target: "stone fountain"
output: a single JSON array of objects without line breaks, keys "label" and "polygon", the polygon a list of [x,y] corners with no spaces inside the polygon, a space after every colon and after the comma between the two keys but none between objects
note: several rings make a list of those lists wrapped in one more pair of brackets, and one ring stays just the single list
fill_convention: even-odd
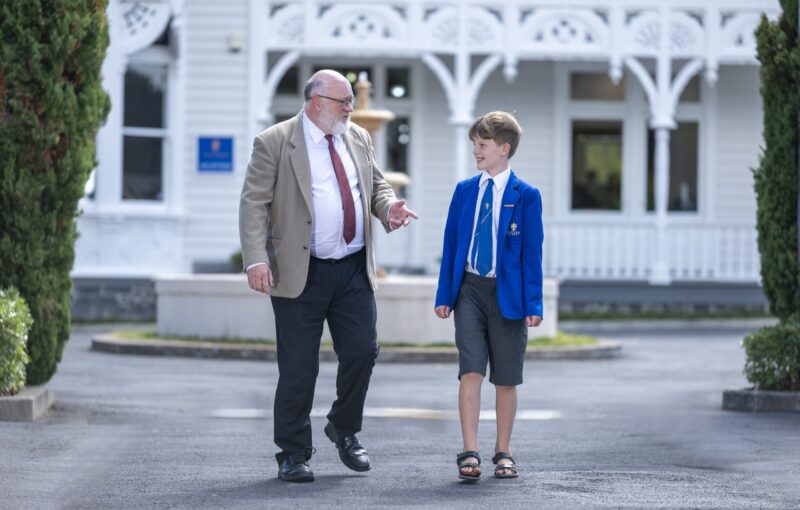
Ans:
[{"label": "stone fountain", "polygon": [[[373,139],[373,145],[375,133],[383,127],[385,123],[391,121],[396,117],[394,113],[388,110],[369,109],[370,93],[372,85],[368,80],[365,72],[361,72],[355,85],[356,91],[356,107],[351,116],[352,121],[367,130]],[[410,183],[410,179],[407,174],[390,170],[384,171],[384,178],[393,188],[395,193],[399,195],[402,189]]]}]

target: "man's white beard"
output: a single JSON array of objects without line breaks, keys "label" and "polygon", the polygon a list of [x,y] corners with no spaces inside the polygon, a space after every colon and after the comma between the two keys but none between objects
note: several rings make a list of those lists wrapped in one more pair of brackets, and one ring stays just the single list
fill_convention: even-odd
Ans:
[{"label": "man's white beard", "polygon": [[345,133],[349,130],[350,124],[350,118],[346,121],[342,121],[341,117],[332,115],[326,111],[321,114],[322,121],[332,134],[341,135]]}]

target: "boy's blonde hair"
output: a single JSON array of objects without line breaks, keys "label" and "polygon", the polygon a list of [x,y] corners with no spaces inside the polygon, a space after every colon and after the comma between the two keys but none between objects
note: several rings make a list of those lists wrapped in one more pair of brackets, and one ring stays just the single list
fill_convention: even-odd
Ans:
[{"label": "boy's blonde hair", "polygon": [[472,140],[479,138],[486,140],[492,140],[498,145],[509,143],[510,147],[508,158],[510,159],[514,154],[519,143],[522,133],[522,128],[513,116],[509,113],[501,111],[495,111],[483,115],[474,122],[469,131],[469,138]]}]

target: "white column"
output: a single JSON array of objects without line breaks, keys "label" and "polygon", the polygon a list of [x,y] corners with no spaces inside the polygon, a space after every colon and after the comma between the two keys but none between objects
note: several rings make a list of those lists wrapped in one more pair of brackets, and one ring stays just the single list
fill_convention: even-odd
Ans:
[{"label": "white column", "polygon": [[471,65],[470,60],[470,54],[467,48],[467,14],[469,10],[469,6],[458,9],[458,50],[455,55],[454,70],[454,96],[451,102],[451,117],[450,122],[454,127],[455,144],[454,148],[455,152],[454,157],[455,165],[454,174],[456,182],[464,180],[468,174],[466,169],[467,163],[468,131],[472,118],[472,106],[469,95],[469,82]]},{"label": "white column", "polygon": [[669,272],[666,260],[667,248],[666,237],[669,177],[669,154],[670,132],[668,127],[655,127],[655,164],[654,189],[656,224],[656,246],[655,257],[650,282],[654,284],[668,284],[670,280]]},{"label": "white column", "polygon": [[187,44],[185,7],[181,1],[179,11],[171,23],[170,31],[175,40],[174,45],[176,50],[173,62],[174,70],[174,81],[169,85],[173,96],[169,98],[172,125],[168,126],[171,147],[170,182],[171,188],[169,192],[167,203],[168,209],[175,214],[184,214],[184,149],[185,143],[184,132],[186,110],[185,105],[186,75],[186,48]]},{"label": "white column", "polygon": [[675,128],[671,99],[671,58],[669,49],[670,39],[670,10],[666,7],[660,7],[660,36],[656,75],[657,105],[656,117],[651,121],[651,126],[656,132],[654,191],[656,222],[655,220],[656,244],[650,281],[654,285],[665,285],[670,283],[670,279],[667,254],[666,231],[668,224],[667,212],[669,187],[669,143],[670,137],[669,130]]},{"label": "white column", "polygon": [[111,108],[105,123],[100,129],[97,136],[97,158],[95,202],[100,210],[108,209],[121,202],[122,178],[122,133],[124,98],[124,76],[127,65],[127,59],[122,47],[122,11],[117,1],[110,1],[107,10],[110,41],[102,67],[103,87],[108,94],[111,102]]},{"label": "white column", "polygon": [[463,180],[468,176],[468,156],[469,146],[468,133],[471,123],[460,120],[451,120],[451,123],[454,127],[454,148],[455,152],[454,159],[455,169],[454,176],[457,183]]},{"label": "white column", "polygon": [[251,144],[254,137],[263,130],[265,125],[272,125],[273,119],[270,109],[266,107],[264,90],[267,77],[266,31],[265,26],[269,29],[268,10],[268,2],[264,0],[250,0],[250,13],[248,27],[248,101],[249,107],[247,113],[249,117],[246,144]]}]

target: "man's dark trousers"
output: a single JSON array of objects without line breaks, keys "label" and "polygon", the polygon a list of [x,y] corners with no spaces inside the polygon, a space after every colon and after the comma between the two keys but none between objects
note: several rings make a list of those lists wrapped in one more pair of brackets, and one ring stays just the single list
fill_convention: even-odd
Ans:
[{"label": "man's dark trousers", "polygon": [[366,249],[336,261],[311,258],[306,286],[298,298],[271,298],[276,321],[279,378],[274,403],[274,441],[281,450],[276,456],[279,463],[289,453],[304,451],[307,459],[311,456],[312,436],[310,417],[319,365],[319,351],[324,322],[326,318],[339,362],[336,385],[337,397],[327,417],[340,437],[355,434],[361,430],[364,404],[371,375],[378,352],[376,325],[377,316],[374,295],[367,276],[366,263]]}]

